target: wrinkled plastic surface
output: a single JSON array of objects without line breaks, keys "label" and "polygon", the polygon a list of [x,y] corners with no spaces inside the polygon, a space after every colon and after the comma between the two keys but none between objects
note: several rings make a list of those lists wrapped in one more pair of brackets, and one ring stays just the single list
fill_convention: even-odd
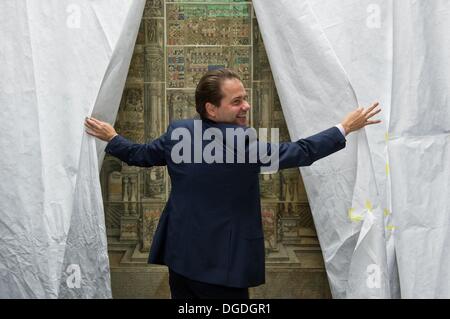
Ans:
[{"label": "wrinkled plastic surface", "polygon": [[301,170],[322,249],[333,298],[450,298],[449,209],[450,156],[449,152],[450,138],[450,65],[448,61],[450,54],[450,0],[435,1],[307,0],[287,1],[254,0],[254,6],[292,140],[306,136],[340,122],[346,113],[360,105],[367,106],[378,100],[383,110],[381,114],[382,124],[368,127],[348,136],[346,149]]},{"label": "wrinkled plastic surface", "polygon": [[2,134],[0,138],[0,298],[111,298],[111,293],[105,224],[99,177],[99,164],[102,160],[105,143],[98,143],[84,132],[84,118],[91,115],[113,123],[116,116],[144,7],[145,0],[125,0],[68,1],[54,0],[32,1],[5,0],[0,2],[0,101]]}]

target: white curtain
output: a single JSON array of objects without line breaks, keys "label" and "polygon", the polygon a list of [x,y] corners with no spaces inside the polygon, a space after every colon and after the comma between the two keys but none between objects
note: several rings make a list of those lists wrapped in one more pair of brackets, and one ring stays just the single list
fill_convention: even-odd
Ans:
[{"label": "white curtain", "polygon": [[98,143],[84,132],[84,118],[91,115],[112,123],[116,116],[146,0],[69,0],[2,0],[0,4],[0,125],[2,132],[0,139],[0,279],[0,298],[111,298],[111,293],[105,224],[99,178],[99,172],[105,143]]},{"label": "white curtain", "polygon": [[382,124],[368,127],[348,136],[346,149],[301,170],[322,249],[333,298],[450,298],[450,268],[449,239],[450,123],[450,65],[448,61],[450,54],[450,1],[377,0],[313,0],[284,0],[278,1],[254,0],[255,10],[292,140],[307,136],[340,122],[345,114],[358,106],[368,106],[374,101],[379,101],[383,110],[381,114]]}]

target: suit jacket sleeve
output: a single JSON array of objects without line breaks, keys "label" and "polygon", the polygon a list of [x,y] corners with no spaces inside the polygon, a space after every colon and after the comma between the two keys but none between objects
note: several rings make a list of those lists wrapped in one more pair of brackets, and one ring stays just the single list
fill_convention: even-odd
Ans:
[{"label": "suit jacket sleeve", "polygon": [[[346,143],[346,139],[336,126],[328,129],[304,139],[300,139],[295,142],[280,143],[278,146],[279,150],[279,169],[283,169],[304,166],[308,166],[318,160],[344,148]],[[275,151],[277,145],[269,144],[270,152]]]},{"label": "suit jacket sleeve", "polygon": [[165,145],[167,136],[167,132],[160,137],[146,144],[140,144],[134,143],[119,135],[115,136],[107,145],[105,152],[113,156],[118,158],[129,165],[145,167],[158,166],[163,166],[167,164],[165,154]]}]

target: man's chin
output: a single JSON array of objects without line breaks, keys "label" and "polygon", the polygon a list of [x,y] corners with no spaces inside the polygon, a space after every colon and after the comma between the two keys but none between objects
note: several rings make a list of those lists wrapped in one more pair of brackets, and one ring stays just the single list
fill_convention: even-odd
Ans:
[{"label": "man's chin", "polygon": [[246,116],[245,118],[236,118],[236,124],[243,126],[246,126],[248,123]]}]

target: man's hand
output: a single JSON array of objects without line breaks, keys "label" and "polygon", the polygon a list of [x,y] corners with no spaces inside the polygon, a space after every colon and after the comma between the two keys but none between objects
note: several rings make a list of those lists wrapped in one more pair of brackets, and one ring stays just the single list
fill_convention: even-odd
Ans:
[{"label": "man's hand", "polygon": [[114,128],[109,123],[103,122],[94,118],[90,117],[92,118],[86,118],[85,123],[86,131],[88,134],[108,142],[114,137],[118,135]]},{"label": "man's hand", "polygon": [[380,104],[377,102],[373,104],[373,105],[366,109],[360,107],[354,111],[350,112],[344,119],[341,123],[345,131],[346,135],[354,131],[356,131],[366,126],[367,125],[376,124],[381,122],[381,120],[368,120],[381,111],[381,109],[375,109]]}]

